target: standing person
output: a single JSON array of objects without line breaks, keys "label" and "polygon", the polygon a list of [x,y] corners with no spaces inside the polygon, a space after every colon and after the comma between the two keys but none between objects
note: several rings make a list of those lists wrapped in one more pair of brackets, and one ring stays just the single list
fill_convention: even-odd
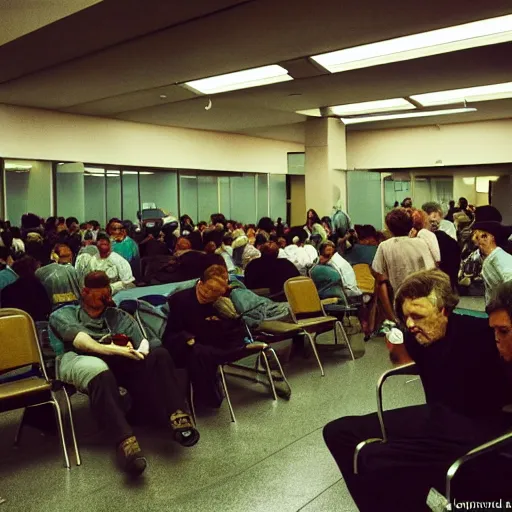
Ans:
[{"label": "standing person", "polygon": [[412,208],[412,199],[409,197],[407,197],[402,201],[401,206],[401,207],[406,208]]},{"label": "standing person", "polygon": [[450,200],[449,203],[449,208],[447,213],[444,218],[448,221],[452,223],[454,222],[453,214],[458,210],[457,209],[455,206],[455,202],[454,200]]},{"label": "standing person", "polygon": [[485,287],[485,296],[486,304],[489,304],[494,290],[502,283],[512,280],[512,256],[503,250],[502,245],[504,245],[510,235],[510,229],[505,227],[501,223],[494,221],[476,221],[472,227],[472,240],[478,248],[483,259],[482,272],[482,276]]},{"label": "standing person", "polygon": [[70,247],[76,257],[81,247],[82,239],[82,235],[80,231],[80,225],[78,219],[74,217],[68,217],[65,222],[67,229],[67,237],[65,241],[66,245]]},{"label": "standing person", "polygon": [[469,208],[469,205],[467,199],[463,197],[460,197],[458,203],[458,210],[461,212],[465,213],[469,219],[472,221],[474,219],[474,215],[473,211]]},{"label": "standing person", "polygon": [[50,316],[50,326],[58,342],[59,379],[70,384],[88,395],[92,411],[99,423],[107,428],[116,446],[118,461],[123,470],[132,475],[140,475],[145,469],[147,463],[123,409],[118,386],[128,389],[132,403],[130,417],[139,422],[167,427],[176,441],[184,446],[193,446],[199,439],[199,435],[187,410],[181,386],[176,377],[174,364],[168,352],[161,347],[149,348],[149,342],[144,337],[137,323],[130,315],[115,307],[110,307],[112,303],[109,277],[103,272],[92,272],[85,277],[84,287],[81,293],[82,305],[62,307]]},{"label": "standing person", "polygon": [[[443,218],[443,212],[440,204],[433,202],[428,202],[422,205],[422,210],[426,212],[429,217],[430,221],[436,228],[431,231],[442,231],[446,233],[455,240],[457,240],[457,231],[453,222]],[[453,218],[453,212],[452,214],[452,220]]]},{"label": "standing person", "polygon": [[315,210],[311,209],[307,213],[306,224],[304,225],[304,229],[307,234],[307,238],[310,239],[316,236],[320,238],[319,242],[327,241],[327,235],[322,225],[321,220]]},{"label": "standing person", "polygon": [[343,238],[348,235],[349,230],[353,228],[353,225],[349,216],[342,208],[342,201],[340,198],[337,202],[334,208],[334,213],[333,213],[331,222],[332,228],[332,240],[336,245],[339,238]]},{"label": "standing person", "polygon": [[430,228],[430,222],[429,217],[425,211],[412,208],[408,210],[411,216],[413,223],[413,228],[408,236],[413,237],[417,237],[423,239],[428,246],[431,254],[436,264],[439,265],[441,258],[440,248],[436,237]]},{"label": "standing person", "polygon": [[413,227],[413,220],[405,208],[397,208],[389,212],[386,217],[386,224],[393,237],[379,244],[372,266],[373,271],[375,272],[378,285],[378,294],[388,320],[395,320],[390,291],[395,293],[408,276],[412,273],[420,270],[436,268],[436,264],[425,241],[420,238],[410,238],[409,234]]}]

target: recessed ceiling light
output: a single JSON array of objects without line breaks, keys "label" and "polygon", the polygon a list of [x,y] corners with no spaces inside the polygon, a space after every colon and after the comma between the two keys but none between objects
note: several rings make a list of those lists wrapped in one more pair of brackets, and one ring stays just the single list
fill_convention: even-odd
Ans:
[{"label": "recessed ceiling light", "polygon": [[342,116],[347,115],[353,115],[369,113],[386,112],[390,111],[415,109],[416,107],[405,99],[403,98],[394,98],[392,99],[380,100],[357,103],[334,106],[330,107],[331,111],[336,115]]},{"label": "recessed ceiling light", "polygon": [[167,95],[166,94],[162,94],[158,97],[160,97],[160,99],[166,99],[167,97]]},{"label": "recessed ceiling light", "polygon": [[333,73],[418,58],[504,42],[512,41],[512,14],[493,18],[396,38],[318,55],[310,57],[316,62],[329,71]]},{"label": "recessed ceiling light", "polygon": [[411,96],[411,98],[424,106],[433,106],[468,101],[484,101],[508,98],[512,98],[512,82],[504,83],[451,90],[422,94]]},{"label": "recessed ceiling light", "polygon": [[278,65],[270,65],[268,66],[260,67],[198,80],[185,82],[185,85],[203,94],[212,94],[241,89],[259,86],[286,81],[293,80],[286,69]]},{"label": "recessed ceiling light", "polygon": [[370,116],[350,118],[340,118],[344,125],[375,122],[398,119],[404,119],[418,117],[426,117],[443,115],[473,112],[477,110],[476,108],[460,108],[456,109],[450,109],[431,111],[418,111],[406,113],[387,114],[374,116]]}]

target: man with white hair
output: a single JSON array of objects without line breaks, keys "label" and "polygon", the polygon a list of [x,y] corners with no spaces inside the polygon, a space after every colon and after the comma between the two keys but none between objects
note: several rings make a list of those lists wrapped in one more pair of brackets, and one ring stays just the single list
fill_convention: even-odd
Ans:
[{"label": "man with white hair", "polygon": [[441,205],[435,202],[429,202],[422,205],[422,210],[428,214],[431,224],[431,229],[434,233],[438,230],[442,231],[446,233],[455,240],[457,240],[457,233],[454,223],[444,219],[443,212]]}]

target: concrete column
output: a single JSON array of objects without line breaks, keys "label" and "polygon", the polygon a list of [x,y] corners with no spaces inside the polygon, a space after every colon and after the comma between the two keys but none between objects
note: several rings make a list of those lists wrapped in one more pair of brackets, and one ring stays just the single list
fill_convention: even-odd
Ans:
[{"label": "concrete column", "polygon": [[339,120],[332,118],[310,118],[306,122],[305,165],[305,184],[306,208],[316,210],[320,217],[331,214],[334,206],[341,198],[344,210],[346,208],[346,170],[347,166],[346,151],[346,140],[345,127]]}]

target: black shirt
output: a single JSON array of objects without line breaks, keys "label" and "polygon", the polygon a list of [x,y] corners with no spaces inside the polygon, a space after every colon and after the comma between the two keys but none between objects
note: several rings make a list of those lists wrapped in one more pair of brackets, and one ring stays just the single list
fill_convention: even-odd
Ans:
[{"label": "black shirt", "polygon": [[248,265],[245,271],[244,283],[248,289],[269,288],[272,294],[282,292],[284,284],[288,279],[299,276],[300,273],[293,263],[286,259],[271,258],[262,256],[262,257],[252,260]]},{"label": "black shirt", "polygon": [[456,287],[458,280],[458,276],[461,260],[461,251],[458,242],[445,232],[439,230],[434,233],[439,243],[441,259],[439,268],[449,276],[453,287]]},{"label": "black shirt", "polygon": [[493,332],[488,325],[487,319],[473,317],[465,315],[451,314],[445,337],[425,347],[419,344],[411,334],[407,333],[404,340],[406,349],[411,357],[417,364],[428,404],[442,404],[461,414],[474,417],[498,414],[504,405],[510,402],[511,389],[507,381],[505,365],[501,359],[495,344]]},{"label": "black shirt", "polygon": [[52,304],[44,287],[37,277],[20,277],[18,280],[4,288],[1,295],[2,303],[2,307],[7,308],[15,308],[20,309],[28,313],[34,321],[47,321],[52,309]]}]

